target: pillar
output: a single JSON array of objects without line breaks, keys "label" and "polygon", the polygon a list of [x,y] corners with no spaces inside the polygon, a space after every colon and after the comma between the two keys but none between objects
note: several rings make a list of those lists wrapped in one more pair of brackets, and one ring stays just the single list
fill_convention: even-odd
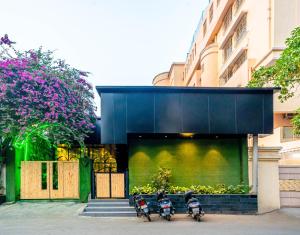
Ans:
[{"label": "pillar", "polygon": [[252,168],[252,192],[253,194],[257,194],[258,190],[258,135],[253,135],[253,139],[252,137],[253,142],[253,146],[252,151],[253,149],[252,157],[253,155]]},{"label": "pillar", "polygon": [[[279,178],[279,161],[281,157],[279,152],[281,148],[279,147],[259,147],[258,150],[258,170],[257,174],[258,178],[257,186],[258,208],[258,213],[264,213],[272,211],[280,208],[280,201]],[[253,157],[253,149],[249,147],[249,184],[253,185],[252,181],[252,177],[253,177],[250,173],[254,164],[252,163]]]}]

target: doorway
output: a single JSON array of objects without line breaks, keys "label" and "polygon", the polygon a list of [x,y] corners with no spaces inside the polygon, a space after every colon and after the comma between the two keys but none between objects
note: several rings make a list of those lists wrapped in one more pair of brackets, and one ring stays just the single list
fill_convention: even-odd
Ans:
[{"label": "doorway", "polygon": [[97,173],[95,174],[96,182],[96,198],[125,198],[125,174],[123,173]]}]

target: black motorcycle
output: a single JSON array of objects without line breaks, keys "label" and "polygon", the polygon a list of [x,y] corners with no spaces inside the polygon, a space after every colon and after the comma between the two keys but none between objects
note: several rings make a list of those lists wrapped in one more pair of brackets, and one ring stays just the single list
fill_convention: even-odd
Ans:
[{"label": "black motorcycle", "polygon": [[174,215],[175,211],[175,209],[171,201],[164,192],[158,192],[157,195],[157,199],[159,210],[158,212],[160,216],[161,217],[169,221],[171,220],[171,216]]},{"label": "black motorcycle", "polygon": [[185,193],[185,201],[187,209],[187,213],[192,216],[195,220],[200,221],[202,216],[204,216],[204,212],[200,203],[198,199],[193,196],[193,191],[187,191],[189,192]]},{"label": "black motorcycle", "polygon": [[133,199],[136,212],[137,213],[137,217],[141,217],[142,216],[146,217],[149,220],[147,221],[151,221],[150,215],[150,211],[148,205],[148,204],[144,198],[140,195],[133,195]]}]

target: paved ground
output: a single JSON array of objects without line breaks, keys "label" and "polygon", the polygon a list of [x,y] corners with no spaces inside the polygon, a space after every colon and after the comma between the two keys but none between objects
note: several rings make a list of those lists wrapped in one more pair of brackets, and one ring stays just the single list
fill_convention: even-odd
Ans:
[{"label": "paved ground", "polygon": [[201,234],[211,234],[215,235],[224,234],[232,235],[237,234],[250,235],[266,235],[270,234],[274,235],[281,234],[300,234],[300,208],[296,209],[286,209],[263,215],[205,215],[202,223],[195,222],[185,215],[176,215],[172,222],[163,221],[153,214],[153,222],[147,222],[143,219],[131,218],[94,218],[78,216],[78,213],[83,209],[84,205],[70,202],[59,202],[48,203],[44,202],[32,203],[25,202],[10,205],[0,206],[0,235],[23,234],[21,235],[67,234],[75,235],[79,234],[86,235],[92,234],[115,235],[119,234],[124,235],[128,234],[133,235],[142,235],[149,234],[154,235],[158,234],[169,235],[183,234],[188,235]]}]

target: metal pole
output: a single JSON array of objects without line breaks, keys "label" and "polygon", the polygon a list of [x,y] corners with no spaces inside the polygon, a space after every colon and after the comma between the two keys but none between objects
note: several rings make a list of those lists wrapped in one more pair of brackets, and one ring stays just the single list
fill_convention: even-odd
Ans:
[{"label": "metal pole", "polygon": [[252,166],[252,182],[253,188],[252,190],[254,194],[257,194],[258,192],[258,135],[253,135],[253,143]]}]

